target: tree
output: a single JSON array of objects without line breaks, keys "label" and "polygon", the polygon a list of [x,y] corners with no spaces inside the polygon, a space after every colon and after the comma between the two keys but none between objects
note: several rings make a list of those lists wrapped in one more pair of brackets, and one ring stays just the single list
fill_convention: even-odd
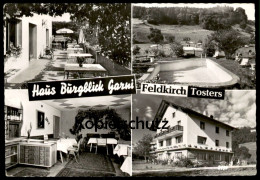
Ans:
[{"label": "tree", "polygon": [[185,37],[184,36],[183,41],[187,42],[186,43],[190,41],[190,37]]},{"label": "tree", "polygon": [[203,44],[203,53],[210,57],[212,57],[214,55],[215,51],[215,45],[213,41],[208,37]]},{"label": "tree", "polygon": [[142,138],[142,139],[137,142],[135,147],[134,148],[135,154],[136,154],[140,156],[144,156],[146,162],[148,155],[149,157],[149,153],[151,149],[149,148],[151,148],[151,144],[150,143],[152,142],[153,138],[154,137],[150,134],[145,134]]},{"label": "tree", "polygon": [[180,57],[184,55],[184,52],[183,47],[180,43],[176,42],[172,44],[171,43],[171,48],[173,52],[174,52],[177,57]]},{"label": "tree", "polygon": [[157,44],[157,48],[158,50],[158,46],[164,39],[163,35],[161,34],[161,30],[154,28],[150,28],[150,34],[146,37],[148,37],[150,41],[156,44]]},{"label": "tree", "polygon": [[249,149],[246,147],[243,146],[237,149],[236,150],[234,153],[235,157],[241,160],[245,160],[250,158],[251,156],[250,152],[249,154]]},{"label": "tree", "polygon": [[133,55],[135,55],[140,54],[140,50],[141,48],[137,45],[136,45],[133,50]]},{"label": "tree", "polygon": [[223,29],[225,30],[220,30],[215,32],[210,36],[210,40],[215,42],[219,50],[224,51],[225,55],[227,59],[231,59],[233,54],[237,51],[236,50],[246,44],[245,43],[245,42],[238,32],[232,29]]},{"label": "tree", "polygon": [[175,40],[175,36],[170,35],[167,37],[168,43],[173,43]]}]

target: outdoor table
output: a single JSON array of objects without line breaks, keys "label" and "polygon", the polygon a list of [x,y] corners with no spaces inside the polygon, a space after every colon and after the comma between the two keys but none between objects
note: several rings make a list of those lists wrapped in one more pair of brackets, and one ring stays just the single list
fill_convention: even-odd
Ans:
[{"label": "outdoor table", "polygon": [[118,144],[115,148],[113,152],[113,153],[118,155],[119,157],[122,156],[128,156],[128,148],[131,147],[127,144]]},{"label": "outdoor table", "polygon": [[83,48],[76,48],[72,47],[74,48],[67,48],[67,52],[71,51],[75,53],[77,53],[79,51],[83,51]]},{"label": "outdoor table", "polygon": [[57,151],[61,152],[60,153],[60,155],[62,163],[63,163],[62,151],[63,152],[67,154],[68,152],[68,148],[74,145],[75,144],[77,144],[77,142],[74,138],[70,138],[66,139],[62,138],[61,139],[57,141]]},{"label": "outdoor table", "polygon": [[95,77],[96,74],[102,74],[100,75],[105,76],[107,72],[105,68],[99,64],[83,64],[82,67],[79,67],[79,65],[74,63],[69,64],[68,62],[65,66],[64,71],[64,79],[67,72],[67,80],[69,76],[70,71],[71,72],[75,72],[80,74],[80,76],[81,78],[81,74],[88,73],[93,73]]},{"label": "outdoor table", "polygon": [[131,173],[132,167],[132,158],[128,156],[128,158],[127,156],[123,163],[121,167],[120,168],[122,171],[128,173],[130,175],[132,175],[132,171]]},{"label": "outdoor table", "polygon": [[88,53],[70,53],[69,52],[68,57],[92,57],[92,55]]}]

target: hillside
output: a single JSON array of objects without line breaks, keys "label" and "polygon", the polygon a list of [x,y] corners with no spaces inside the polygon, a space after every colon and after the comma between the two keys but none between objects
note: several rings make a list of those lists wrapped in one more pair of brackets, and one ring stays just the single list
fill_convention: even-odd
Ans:
[{"label": "hillside", "polygon": [[[144,22],[139,19],[134,18],[132,21],[133,25],[134,43],[135,44],[146,44],[151,43],[149,39],[146,37],[149,35],[151,27],[155,28],[160,29],[164,37],[165,43],[166,43],[167,36],[175,36],[175,41],[179,42],[183,40],[184,37],[190,37],[191,41],[196,42],[200,40],[204,42],[204,41],[207,37],[209,35],[215,31],[203,29],[201,26],[197,25],[154,25],[150,24],[145,21]],[[246,32],[237,25],[235,25],[231,27],[236,30],[242,35],[249,38],[250,34]],[[252,26],[253,30],[255,29]]]}]

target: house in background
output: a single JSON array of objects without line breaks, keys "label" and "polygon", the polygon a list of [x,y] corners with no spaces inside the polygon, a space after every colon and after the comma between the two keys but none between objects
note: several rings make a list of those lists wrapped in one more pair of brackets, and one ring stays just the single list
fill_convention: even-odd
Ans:
[{"label": "house in background", "polygon": [[20,46],[22,48],[20,58],[10,57],[5,61],[5,66],[4,73],[12,69],[19,69],[21,70],[25,68],[29,65],[31,61],[37,60],[40,56],[44,54],[44,49],[48,46],[49,48],[51,44],[52,30],[52,17],[47,15],[41,15],[35,14],[31,17],[25,17],[14,19],[10,19],[6,18],[5,22],[4,31],[3,36],[4,34],[3,42],[4,40],[4,56],[9,51],[12,44],[16,47]]},{"label": "house in background", "polygon": [[[211,117],[206,116],[192,110],[163,100],[160,105],[154,120],[155,123],[156,119],[160,122],[157,131],[154,127],[153,130],[157,132],[153,140],[156,141],[156,146],[151,153],[156,156],[158,160],[166,160],[171,159],[175,161],[176,160],[181,157],[186,157],[192,160],[203,161],[212,164],[217,164],[222,161],[230,162],[233,154],[232,149],[232,133],[233,127],[216,120]],[[167,129],[162,129],[162,127],[165,123],[164,120],[168,121],[168,124],[166,125]]]}]

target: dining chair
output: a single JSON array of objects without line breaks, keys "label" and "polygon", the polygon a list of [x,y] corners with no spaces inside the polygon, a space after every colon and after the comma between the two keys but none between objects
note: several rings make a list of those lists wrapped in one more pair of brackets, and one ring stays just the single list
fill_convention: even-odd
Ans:
[{"label": "dining chair", "polygon": [[77,163],[78,163],[77,157],[76,157],[77,155],[79,160],[79,154],[81,142],[82,142],[83,138],[81,138],[78,142],[78,143],[72,146],[67,149],[68,150],[68,154],[71,155],[73,155]]},{"label": "dining chair", "polygon": [[108,156],[108,149],[107,144],[106,140],[107,142],[106,138],[97,138],[96,152],[97,155],[97,148],[98,146],[105,147],[106,147],[107,153]]},{"label": "dining chair", "polygon": [[97,144],[96,143],[92,143],[88,144],[90,138],[100,138],[100,134],[91,133],[87,133],[85,138],[86,144],[85,142],[85,147],[83,148],[87,149],[88,146],[90,150],[91,153],[92,149],[93,144]]}]

